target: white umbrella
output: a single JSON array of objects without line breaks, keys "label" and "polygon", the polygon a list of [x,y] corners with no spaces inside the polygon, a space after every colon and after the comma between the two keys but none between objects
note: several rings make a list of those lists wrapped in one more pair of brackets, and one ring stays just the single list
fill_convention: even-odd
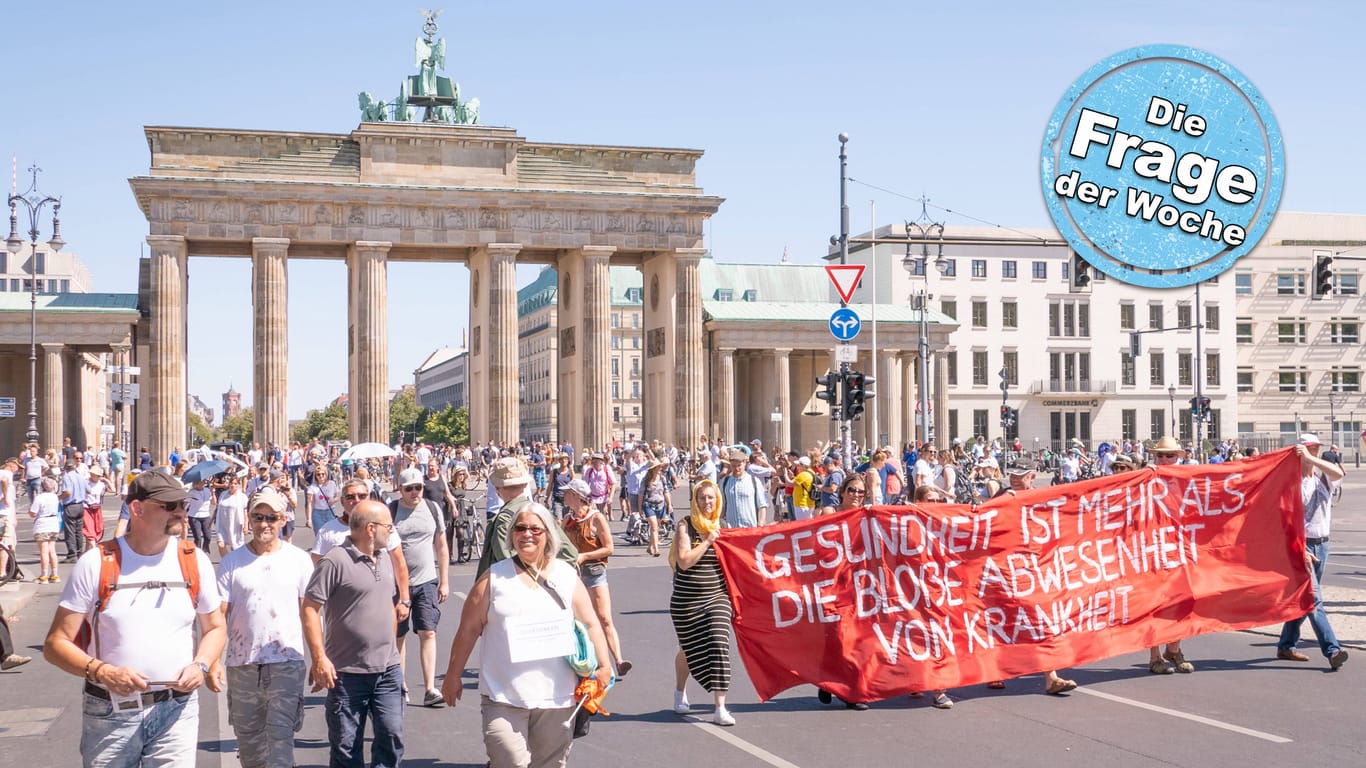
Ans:
[{"label": "white umbrella", "polygon": [[390,447],[378,442],[365,442],[353,446],[340,455],[341,460],[364,460],[374,458],[384,458],[398,456],[397,452]]}]

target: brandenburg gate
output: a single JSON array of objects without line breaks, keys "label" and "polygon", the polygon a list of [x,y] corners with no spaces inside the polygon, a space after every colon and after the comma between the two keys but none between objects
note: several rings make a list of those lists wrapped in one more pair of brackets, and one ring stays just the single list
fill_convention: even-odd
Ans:
[{"label": "brandenburg gate", "polygon": [[[129,181],[149,225],[150,266],[148,355],[142,362],[148,447],[159,461],[185,442],[187,395],[187,260],[191,257],[251,259],[255,441],[288,443],[287,294],[289,263],[298,259],[344,259],[347,269],[350,439],[388,442],[388,263],[396,261],[460,262],[470,269],[470,411],[472,440],[514,441],[519,438],[516,264],[552,264],[558,269],[558,413],[561,436],[579,447],[604,445],[611,435],[609,265],[633,265],[643,272],[645,291],[644,429],[647,436],[689,445],[706,430],[707,418],[699,262],[703,255],[703,223],[723,202],[696,186],[698,150],[533,143],[502,126],[367,121],[345,134],[160,127],[145,128],[151,158],[150,171]],[[449,297],[457,307],[464,294]]]}]

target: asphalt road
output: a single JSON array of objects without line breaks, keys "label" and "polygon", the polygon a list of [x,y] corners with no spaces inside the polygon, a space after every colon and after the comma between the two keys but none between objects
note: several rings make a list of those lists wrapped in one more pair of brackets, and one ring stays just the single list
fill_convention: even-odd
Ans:
[{"label": "asphalt road", "polygon": [[[646,557],[642,548],[619,545],[608,570],[619,631],[634,668],[606,700],[613,716],[595,719],[591,736],[576,742],[570,764],[611,768],[662,759],[680,766],[762,766],[899,765],[930,762],[1008,766],[1187,766],[1209,768],[1292,762],[1339,765],[1366,765],[1366,736],[1359,724],[1366,702],[1366,499],[1366,473],[1353,473],[1336,510],[1326,595],[1334,628],[1355,656],[1341,671],[1331,674],[1313,646],[1302,647],[1314,660],[1300,664],[1276,661],[1273,629],[1193,637],[1182,645],[1198,670],[1192,675],[1153,676],[1147,672],[1147,652],[1124,655],[1066,673],[1082,686],[1063,698],[1043,695],[1040,675],[1011,681],[1003,692],[980,686],[950,691],[957,705],[947,712],[930,708],[928,699],[901,698],[877,703],[864,713],[818,704],[812,688],[790,690],[769,702],[759,703],[737,656],[730,702],[738,726],[724,729],[710,724],[710,697],[692,682],[688,687],[695,714],[684,718],[672,713],[674,637],[667,610],[671,576],[665,558]],[[78,764],[79,681],[37,660],[20,670],[0,674],[0,750],[6,764],[43,766]],[[466,702],[440,710],[411,706],[405,712],[406,765],[483,766],[486,760],[479,730],[477,677],[466,672]],[[59,589],[25,584],[0,588],[7,605],[24,602],[21,620],[12,626],[22,652],[37,655]],[[202,693],[200,765],[236,766],[232,730],[226,725],[224,697]],[[310,696],[296,755],[299,765],[327,765],[327,743],[320,696]],[[447,601],[437,638],[440,670],[459,618],[460,594]],[[473,565],[452,566],[452,591],[463,594],[472,581]],[[414,642],[409,649],[409,680],[420,680]],[[306,543],[310,534],[303,530],[295,542]]]}]

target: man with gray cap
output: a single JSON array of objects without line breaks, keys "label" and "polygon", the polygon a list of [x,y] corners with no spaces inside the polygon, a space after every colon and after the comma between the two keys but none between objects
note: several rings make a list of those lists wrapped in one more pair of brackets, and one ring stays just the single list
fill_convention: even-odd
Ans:
[{"label": "man with gray cap", "polygon": [[768,500],[761,481],[752,473],[748,472],[749,458],[743,449],[734,446],[727,453],[727,473],[717,481],[722,494],[725,525],[730,528],[761,526],[767,524]]},{"label": "man with gray cap", "polygon": [[[44,644],[44,656],[52,665],[85,679],[80,750],[85,765],[194,765],[198,733],[198,699],[194,694],[223,650],[226,632],[210,558],[181,539],[186,529],[186,492],[179,481],[160,471],[141,472],[129,490],[130,519],[127,536],[106,542],[82,556],[73,569]],[[195,622],[201,636],[195,648]],[[89,627],[89,641],[84,636],[83,626]]]},{"label": "man with gray cap", "polygon": [[[1320,457],[1321,445],[1316,435],[1307,433],[1300,436],[1296,450],[1300,458],[1302,475],[1300,491],[1304,512],[1304,530],[1306,546],[1306,559],[1309,563],[1314,587],[1314,607],[1307,617],[1323,654],[1328,659],[1331,670],[1336,671],[1347,661],[1347,651],[1342,649],[1329,622],[1323,606],[1321,583],[1328,555],[1333,485],[1346,475],[1339,466]],[[1296,648],[1305,616],[1284,624],[1278,643],[1277,659],[1302,662],[1310,659]]]},{"label": "man with gray cap", "polygon": [[211,666],[209,688],[220,693],[226,683],[229,697],[228,717],[237,737],[240,764],[246,768],[294,765],[294,734],[302,722],[303,698],[306,670],[300,608],[315,564],[301,549],[284,544],[279,535],[285,523],[286,500],[271,488],[263,488],[247,502],[251,540],[222,557],[217,584],[227,625],[226,671],[223,663],[216,660]]},{"label": "man with gray cap", "polygon": [[406,636],[410,628],[418,635],[424,690],[423,706],[444,707],[444,701],[435,684],[436,656],[435,632],[440,620],[440,606],[449,596],[448,572],[449,554],[444,532],[445,526],[441,510],[431,501],[423,497],[424,483],[422,472],[411,467],[400,472],[398,479],[400,496],[389,504],[395,528],[394,533],[399,537],[408,571],[409,593],[412,604],[410,616],[397,624],[397,644],[401,670],[406,670]]},{"label": "man with gray cap", "polygon": [[[516,457],[507,457],[495,461],[488,477],[489,486],[495,489],[502,503],[496,515],[488,522],[485,533],[484,546],[474,579],[476,583],[492,564],[502,561],[513,554],[506,549],[506,542],[512,522],[524,506],[532,501],[526,492],[531,479],[526,464]],[[561,537],[561,548],[556,555],[577,568],[579,551],[567,537]]]}]

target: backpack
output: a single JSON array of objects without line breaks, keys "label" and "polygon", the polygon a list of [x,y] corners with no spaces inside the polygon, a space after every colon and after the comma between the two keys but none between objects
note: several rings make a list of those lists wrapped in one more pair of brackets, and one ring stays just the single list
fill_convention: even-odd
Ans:
[{"label": "backpack", "polygon": [[201,585],[195,545],[192,540],[182,540],[177,547],[177,557],[183,580],[178,582],[139,582],[119,583],[121,568],[121,548],[116,538],[99,543],[100,559],[99,593],[94,607],[78,631],[75,641],[80,648],[88,648],[92,639],[96,642],[95,657],[99,655],[97,628],[99,614],[107,608],[110,597],[118,589],[180,587],[188,590],[192,607],[197,605]]},{"label": "backpack", "polygon": [[970,472],[961,464],[955,466],[954,501],[959,504],[973,504],[974,502],[972,483],[970,479]]}]

